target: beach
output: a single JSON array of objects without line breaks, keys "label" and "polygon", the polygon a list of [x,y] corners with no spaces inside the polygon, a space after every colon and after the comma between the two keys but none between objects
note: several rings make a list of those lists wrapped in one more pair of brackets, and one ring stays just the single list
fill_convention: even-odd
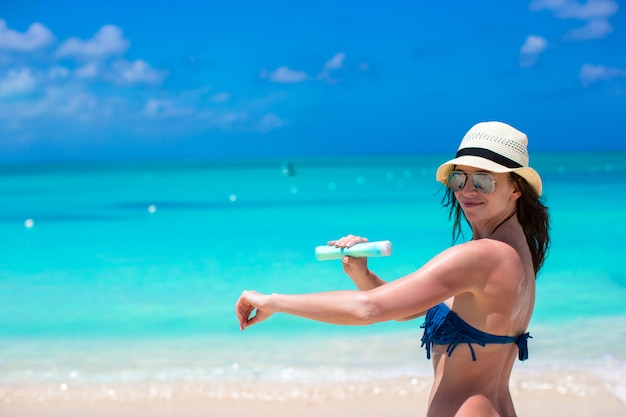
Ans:
[{"label": "beach", "polygon": [[[348,232],[393,243],[392,256],[371,259],[369,265],[379,276],[392,280],[414,270],[451,243],[451,225],[440,205],[441,187],[432,177],[443,155],[319,158],[292,161],[288,173],[277,160],[104,162],[91,164],[55,164],[0,166],[0,254],[0,416],[243,416],[322,416],[425,416],[433,371],[420,344],[422,319],[355,328],[327,325],[282,315],[240,333],[233,306],[242,290],[295,293],[354,288],[337,261],[316,261],[313,248]],[[546,204],[550,208],[552,248],[537,281],[537,301],[530,325],[529,360],[515,363],[510,388],[519,416],[626,416],[626,280],[622,258],[626,224],[614,220],[626,214],[623,196],[614,196],[626,172],[626,153],[538,154],[533,163],[544,179]]]},{"label": "beach", "polygon": [[[431,381],[430,366],[415,337],[417,330],[372,333],[357,331],[346,336],[320,331],[314,340],[311,333],[268,339],[258,328],[256,333],[222,338],[179,339],[175,341],[147,340],[142,342],[100,341],[73,347],[53,342],[48,343],[50,355],[46,360],[30,358],[22,352],[25,364],[5,365],[4,381],[0,386],[0,415],[9,417],[80,416],[173,416],[239,416],[251,413],[258,416],[314,416],[331,415],[360,416],[425,416]],[[623,416],[626,411],[626,391],[623,379],[625,362],[609,356],[580,359],[571,349],[573,360],[551,354],[547,336],[539,328],[534,337],[545,342],[531,343],[531,359],[515,364],[510,384],[511,391],[519,416]],[[556,338],[568,345],[568,340],[555,332]],[[40,351],[40,347],[34,349],[25,341],[25,350]],[[601,342],[610,345],[617,342],[606,339]]]},{"label": "beach", "polygon": [[[422,416],[426,415],[428,378],[415,380],[384,381],[380,383],[318,386],[228,387],[222,385],[147,383],[130,386],[118,385],[68,387],[65,391],[54,385],[0,387],[0,415],[8,417],[75,417],[88,415],[93,417],[126,416],[170,416],[193,417],[200,416],[233,417],[247,415],[275,417],[296,415],[305,417],[333,415],[373,417],[382,415],[393,416]],[[540,376],[541,386],[525,379],[523,374],[515,374],[512,380],[512,393],[519,416],[559,416],[586,417],[593,416],[620,417],[626,414],[626,405],[621,402],[591,375],[584,373],[551,372]]]}]

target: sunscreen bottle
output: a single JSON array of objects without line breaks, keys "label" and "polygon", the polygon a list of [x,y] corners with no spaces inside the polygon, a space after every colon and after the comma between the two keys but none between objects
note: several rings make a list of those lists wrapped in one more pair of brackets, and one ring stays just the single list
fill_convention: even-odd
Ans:
[{"label": "sunscreen bottle", "polygon": [[346,256],[355,257],[374,257],[389,256],[392,251],[392,246],[390,241],[386,240],[384,241],[364,242],[356,244],[350,247],[343,248],[330,245],[318,246],[315,249],[315,255],[317,259],[321,261],[325,260],[340,259]]}]

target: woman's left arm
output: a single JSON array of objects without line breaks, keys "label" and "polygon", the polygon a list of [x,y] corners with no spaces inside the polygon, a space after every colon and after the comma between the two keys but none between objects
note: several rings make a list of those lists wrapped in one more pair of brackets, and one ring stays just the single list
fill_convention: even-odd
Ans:
[{"label": "woman's left arm", "polygon": [[367,291],[339,291],[293,295],[281,294],[262,294],[255,291],[244,291],[236,304],[236,310],[241,330],[258,323],[268,318],[273,314],[279,312],[327,323],[346,325],[358,325],[369,324],[376,315],[376,311],[372,310],[373,306],[367,300]]}]

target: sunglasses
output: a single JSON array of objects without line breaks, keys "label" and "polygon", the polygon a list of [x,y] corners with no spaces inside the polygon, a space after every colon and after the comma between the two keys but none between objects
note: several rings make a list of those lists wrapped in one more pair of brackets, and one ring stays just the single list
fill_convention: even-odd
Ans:
[{"label": "sunglasses", "polygon": [[448,178],[447,186],[454,192],[458,192],[462,190],[466,183],[468,175],[469,176],[473,185],[477,191],[484,194],[488,194],[494,191],[496,181],[494,179],[489,173],[483,172],[479,172],[469,175],[460,171],[453,171]]}]

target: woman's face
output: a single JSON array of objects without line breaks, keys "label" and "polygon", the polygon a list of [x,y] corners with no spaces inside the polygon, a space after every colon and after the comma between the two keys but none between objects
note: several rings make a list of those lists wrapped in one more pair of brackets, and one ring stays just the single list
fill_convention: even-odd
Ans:
[{"label": "woman's face", "polygon": [[[455,167],[455,171],[459,171],[465,174],[465,183],[461,190],[453,192],[467,218],[471,223],[510,213],[513,208],[514,210],[515,201],[521,194],[517,191],[509,173],[495,173],[477,169],[472,167],[459,165]],[[491,189],[489,178],[479,176],[471,177],[476,173],[484,173],[489,174],[495,181],[492,192],[485,193]]]}]

